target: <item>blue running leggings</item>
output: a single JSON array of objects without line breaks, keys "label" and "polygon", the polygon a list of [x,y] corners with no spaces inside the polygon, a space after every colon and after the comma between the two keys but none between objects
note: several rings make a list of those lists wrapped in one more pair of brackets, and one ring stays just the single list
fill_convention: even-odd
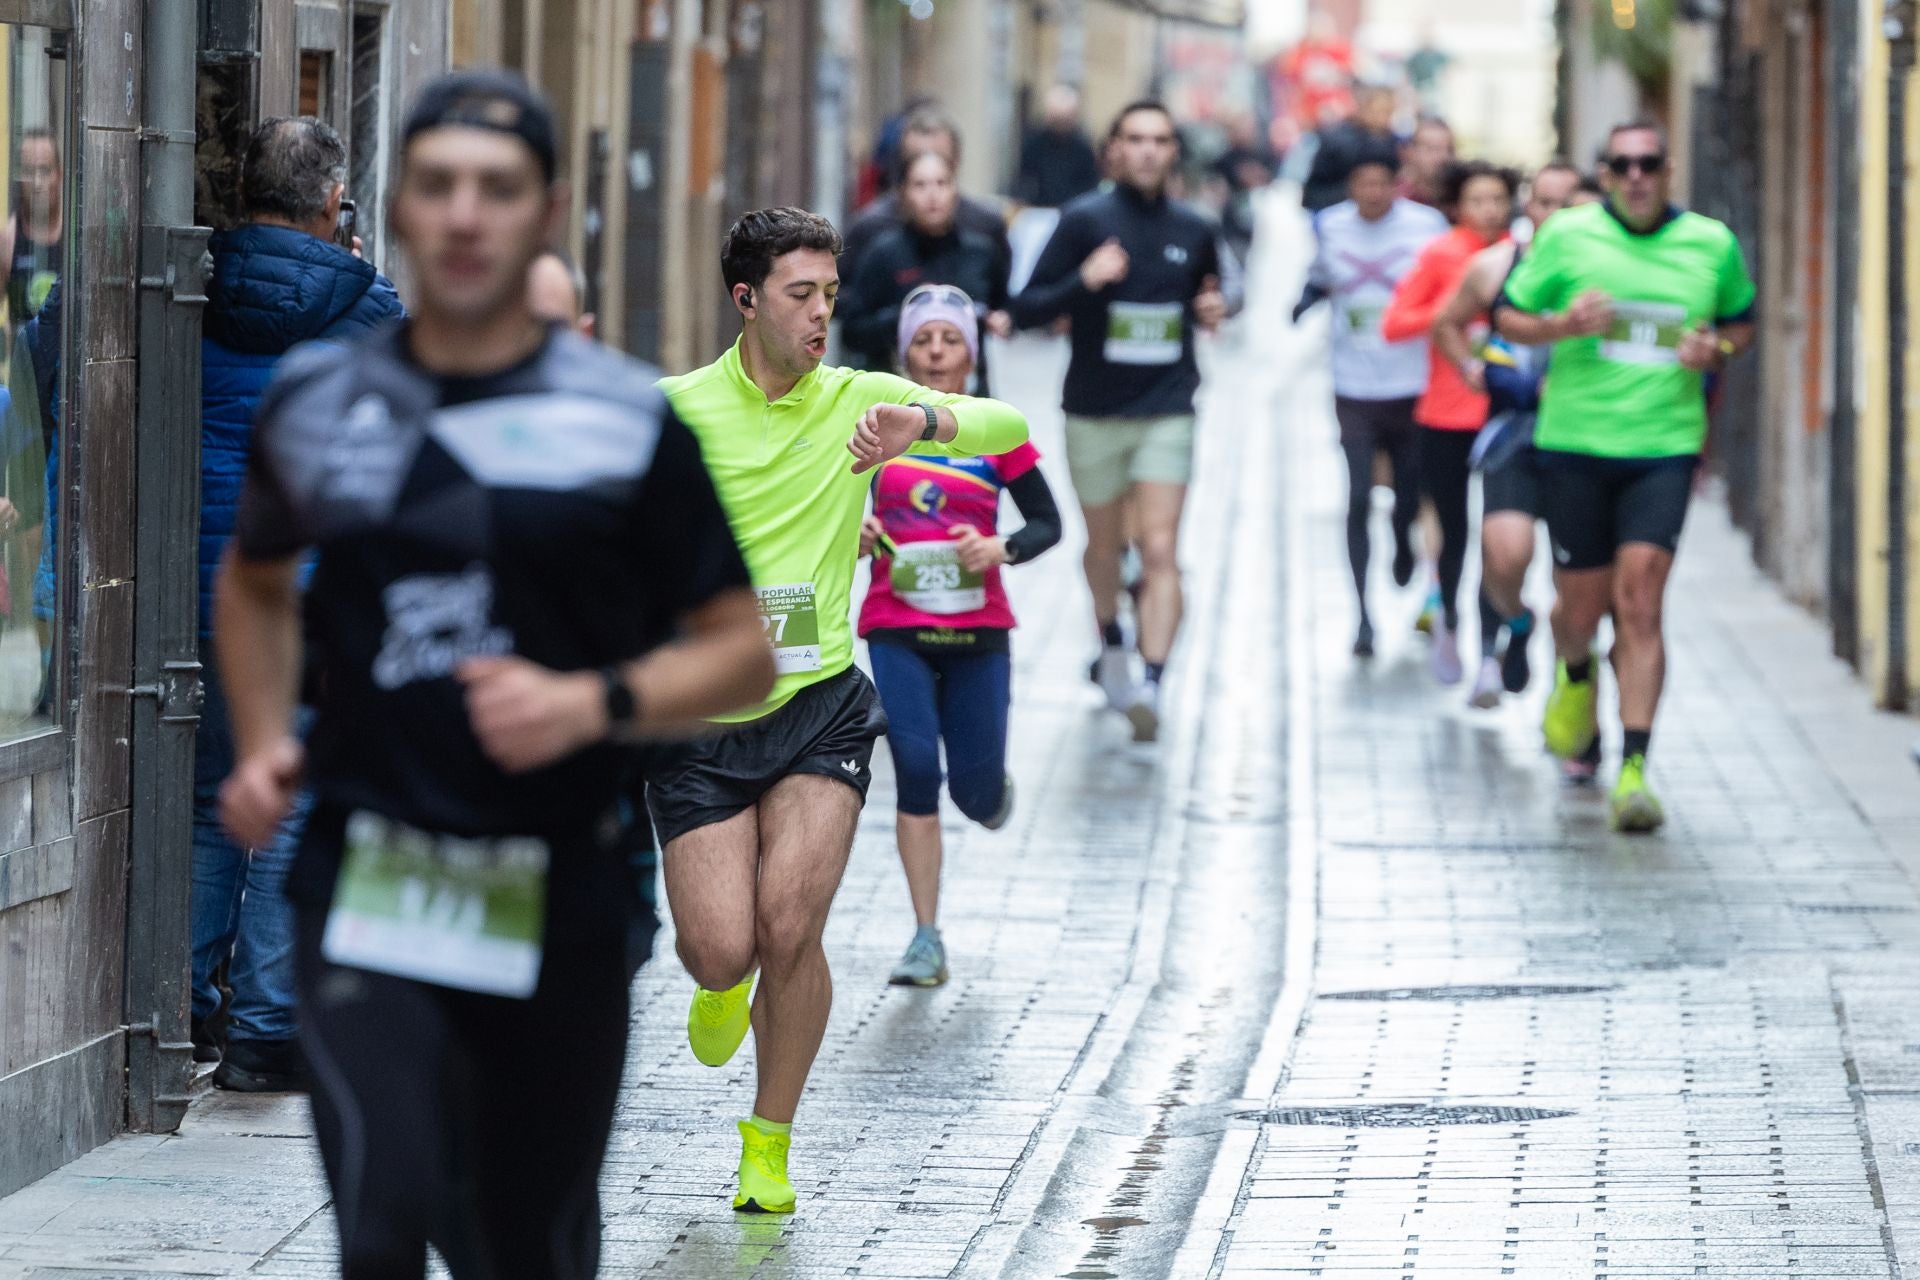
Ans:
[{"label": "blue running leggings", "polygon": [[1012,658],[1008,652],[926,654],[904,644],[877,641],[869,646],[873,675],[889,720],[888,740],[895,766],[898,811],[919,817],[937,813],[942,776],[941,743],[945,744],[949,791],[958,808],[972,821],[985,821],[997,814],[1003,799]]}]

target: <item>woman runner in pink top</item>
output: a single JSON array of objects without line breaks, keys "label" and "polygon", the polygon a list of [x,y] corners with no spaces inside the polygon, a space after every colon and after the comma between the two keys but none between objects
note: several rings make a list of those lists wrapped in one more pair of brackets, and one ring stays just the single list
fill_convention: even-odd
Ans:
[{"label": "woman runner in pink top", "polygon": [[[942,851],[939,806],[943,745],[949,794],[963,813],[992,831],[1003,827],[1012,813],[1014,786],[1005,764],[1011,669],[1009,635],[1015,621],[1000,577],[1004,566],[1028,562],[1059,541],[1060,516],[1031,444],[1008,453],[984,458],[901,457],[881,468],[874,480],[873,511],[863,529],[862,551],[873,555],[872,583],[861,612],[858,632],[869,642],[872,673],[888,716],[897,788],[897,839],[919,928],[889,980],[895,985],[938,986],[948,978],[945,950],[936,922]],[[964,390],[978,357],[979,326],[976,306],[964,291],[944,284],[915,289],[903,302],[897,340],[905,376],[934,390]],[[1001,490],[1009,492],[1026,523],[1009,536],[996,532]]]}]

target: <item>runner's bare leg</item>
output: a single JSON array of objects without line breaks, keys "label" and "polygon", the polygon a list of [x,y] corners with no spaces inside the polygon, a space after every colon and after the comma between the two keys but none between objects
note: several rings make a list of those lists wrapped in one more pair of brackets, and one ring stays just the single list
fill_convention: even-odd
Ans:
[{"label": "runner's bare leg", "polygon": [[1177,552],[1178,534],[1187,491],[1186,485],[1157,482],[1137,482],[1131,490],[1132,506],[1137,524],[1144,576],[1144,586],[1139,608],[1139,650],[1143,660],[1156,663],[1167,662],[1184,613],[1184,598]]},{"label": "runner's bare leg", "polygon": [[758,806],[761,854],[756,916],[756,942],[762,970],[752,1009],[759,1081],[754,1114],[776,1123],[791,1123],[824,1034],[832,1002],[831,977],[821,941],[830,907],[846,868],[861,808],[859,792],[834,779],[816,775],[794,775],[781,781],[763,796]]},{"label": "runner's bare leg", "polygon": [[754,925],[756,882],[760,853],[757,815],[751,808],[721,822],[693,830],[668,842],[663,854],[665,888],[676,932],[676,949],[684,966],[701,988],[716,992],[729,990],[751,973],[756,962]]}]

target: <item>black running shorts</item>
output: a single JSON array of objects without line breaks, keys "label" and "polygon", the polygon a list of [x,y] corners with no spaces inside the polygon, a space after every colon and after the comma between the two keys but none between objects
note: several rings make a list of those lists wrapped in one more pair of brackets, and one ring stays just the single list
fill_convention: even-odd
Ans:
[{"label": "black running shorts", "polygon": [[[1501,425],[1501,433],[1480,463],[1482,486],[1482,517],[1509,512],[1537,518],[1541,513],[1537,454],[1532,443],[1533,427],[1531,414],[1519,415]],[[1492,430],[1496,423],[1490,423],[1488,429]]]},{"label": "black running shorts", "polygon": [[726,820],[756,804],[765,793],[787,776],[813,774],[838,779],[854,789],[864,803],[871,781],[870,763],[875,743],[888,730],[885,714],[874,685],[857,666],[800,692],[773,713],[663,753],[648,773],[647,802],[662,847],[688,832]]},{"label": "black running shorts", "polygon": [[1342,447],[1361,447],[1376,451],[1389,449],[1417,438],[1418,427],[1414,420],[1415,398],[1384,400],[1363,400],[1335,397],[1335,411]]},{"label": "black running shorts", "polygon": [[1650,544],[1671,552],[1676,549],[1687,512],[1699,459],[1695,456],[1647,458],[1614,458],[1536,449],[1542,504],[1557,566],[1570,570],[1589,570],[1611,566],[1620,547],[1630,543]]}]

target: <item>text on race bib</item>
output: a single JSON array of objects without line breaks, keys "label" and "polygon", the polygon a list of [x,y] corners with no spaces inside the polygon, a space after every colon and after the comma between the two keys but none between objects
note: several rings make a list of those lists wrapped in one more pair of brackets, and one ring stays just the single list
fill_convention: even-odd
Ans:
[{"label": "text on race bib", "polygon": [[1342,322],[1347,331],[1353,336],[1379,338],[1382,333],[1382,319],[1386,305],[1381,302],[1346,302],[1341,307]]},{"label": "text on race bib", "polygon": [[774,650],[777,672],[782,675],[818,671],[823,668],[815,587],[812,582],[755,588],[767,637]]},{"label": "text on race bib", "polygon": [[1182,354],[1185,305],[1178,303],[1143,303],[1115,302],[1110,304],[1104,355],[1110,363],[1130,365],[1164,365],[1176,363]]},{"label": "text on race bib", "polygon": [[890,583],[896,596],[909,606],[923,613],[945,616],[978,611],[987,605],[984,575],[967,570],[959,561],[957,547],[950,543],[924,541],[900,545],[890,570]]},{"label": "text on race bib", "polygon": [[1687,314],[1684,305],[1616,300],[1613,304],[1613,322],[1599,342],[1599,354],[1604,359],[1620,363],[1643,364],[1670,364],[1678,362],[1678,347],[1687,330]]},{"label": "text on race bib", "polygon": [[441,986],[513,998],[531,997],[538,982],[542,957],[549,847],[534,838],[465,839],[425,832],[362,810],[348,820],[344,856],[322,940],[323,955],[335,964],[390,974]]}]

